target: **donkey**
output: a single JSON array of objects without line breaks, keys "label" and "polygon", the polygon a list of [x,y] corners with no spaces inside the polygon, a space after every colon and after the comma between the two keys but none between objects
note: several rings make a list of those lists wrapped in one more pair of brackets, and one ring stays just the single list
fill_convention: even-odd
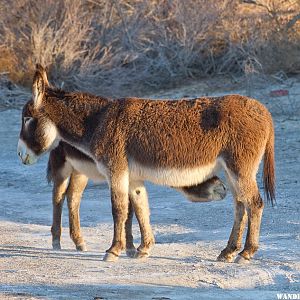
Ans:
[{"label": "donkey", "polygon": [[[78,251],[86,251],[86,245],[80,229],[80,221],[79,210],[81,197],[86,186],[89,178],[96,182],[100,182],[105,181],[105,177],[98,172],[96,165],[92,159],[67,143],[61,141],[58,146],[50,152],[47,170],[47,176],[48,182],[53,182],[53,190],[52,194],[53,204],[53,221],[51,229],[53,249],[61,249],[61,245],[60,241],[61,235],[61,218],[63,202],[66,194],[68,203],[69,215],[69,225],[70,235]],[[149,219],[150,212],[146,192],[139,195],[129,193],[129,208],[127,220],[125,224],[126,240],[126,253],[128,257],[143,258],[149,256],[150,247],[154,245],[154,239]],[[223,182],[216,176],[203,183],[189,187],[176,188],[180,191],[190,200],[196,202],[204,202],[222,200],[226,195],[226,189]],[[136,250],[133,242],[132,227],[133,207],[139,223],[141,232],[143,244]],[[21,139],[30,145],[30,139],[26,139],[26,135],[22,135]],[[144,236],[149,237],[147,246],[144,241]],[[29,114],[24,111],[23,118],[28,118]],[[42,148],[41,143],[37,147]],[[32,127],[33,132],[36,130]]]},{"label": "donkey", "polygon": [[[53,249],[57,250],[61,250],[61,223],[62,207],[66,195],[67,199],[69,214],[69,228],[70,236],[74,243],[78,251],[87,251],[85,242],[81,233],[79,209],[82,195],[88,181],[88,176],[96,182],[100,182],[105,181],[105,177],[97,172],[95,165],[91,159],[73,147],[61,141],[58,146],[50,152],[47,169],[47,178],[49,183],[53,182],[52,200],[53,206],[53,220],[51,228]],[[132,201],[129,202],[128,217],[125,225],[126,237],[126,254],[130,257],[135,257],[138,253],[135,248],[133,243],[132,228],[132,218],[133,214]],[[142,204],[139,200],[137,212],[141,211],[147,218],[150,214],[142,210],[148,210],[147,202]],[[153,237],[150,226],[149,236]],[[140,257],[142,256],[140,252]]]},{"label": "donkey", "polygon": [[[145,180],[158,184],[176,187],[196,185],[218,174],[223,169],[235,201],[235,213],[234,224],[227,245],[217,258],[221,261],[233,262],[237,251],[241,248],[242,236],[248,216],[247,236],[244,247],[235,261],[240,263],[249,261],[258,249],[260,225],[264,204],[257,185],[256,176],[260,162],[264,156],[263,174],[265,191],[268,201],[275,202],[274,128],[271,115],[265,107],[257,101],[244,96],[236,95],[175,101],[169,100],[153,100],[133,98],[110,100],[80,92],[72,93],[51,87],[48,82],[46,72],[42,66],[37,65],[32,88],[32,100],[26,103],[24,109],[30,111],[31,117],[24,119],[20,135],[32,133],[32,125],[37,127],[30,144],[19,139],[18,152],[23,162],[29,164],[37,163],[38,158],[62,140],[76,148],[91,158],[95,163],[100,174],[104,175],[110,187],[114,230],[112,245],[106,252],[104,261],[115,261],[125,247],[125,224],[128,213],[129,193],[139,195],[144,187]],[[42,151],[36,151],[35,144],[39,140],[43,145]]]}]

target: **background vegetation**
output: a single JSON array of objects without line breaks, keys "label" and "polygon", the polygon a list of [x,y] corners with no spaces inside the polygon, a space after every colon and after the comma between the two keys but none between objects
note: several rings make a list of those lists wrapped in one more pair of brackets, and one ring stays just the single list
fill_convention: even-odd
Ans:
[{"label": "background vegetation", "polygon": [[231,0],[208,1],[204,0],[64,0],[0,0],[0,74],[7,75],[12,82],[25,86],[30,84],[35,63],[39,62],[48,67],[52,82],[67,88],[85,90],[104,95],[122,96],[130,94],[139,95],[151,90],[174,86],[185,80],[222,74],[245,75],[258,72],[272,74],[277,72],[292,73],[300,73],[300,0],[247,0],[243,1]]}]

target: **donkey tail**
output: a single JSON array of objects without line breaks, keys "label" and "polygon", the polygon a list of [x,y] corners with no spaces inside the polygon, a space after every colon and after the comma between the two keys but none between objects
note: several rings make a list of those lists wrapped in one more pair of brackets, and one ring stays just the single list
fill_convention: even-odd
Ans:
[{"label": "donkey tail", "polygon": [[274,130],[273,125],[271,125],[271,129],[268,140],[266,146],[264,156],[263,177],[264,187],[265,193],[267,200],[268,203],[271,202],[273,207],[276,201],[275,196],[275,165],[274,144]]},{"label": "donkey tail", "polygon": [[50,159],[48,161],[46,175],[47,182],[50,183],[53,181],[53,175],[52,168],[51,164]]}]

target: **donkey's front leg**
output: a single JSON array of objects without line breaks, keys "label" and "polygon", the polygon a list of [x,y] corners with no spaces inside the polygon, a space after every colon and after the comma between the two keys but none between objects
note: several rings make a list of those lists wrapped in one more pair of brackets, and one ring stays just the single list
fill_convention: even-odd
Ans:
[{"label": "donkey's front leg", "polygon": [[144,182],[140,181],[136,181],[134,182],[130,182],[129,189],[130,200],[134,208],[135,213],[139,224],[141,235],[141,244],[138,248],[135,257],[138,258],[144,258],[149,256],[151,250],[154,245],[155,241],[150,222],[150,212],[147,193],[146,189],[144,185]]},{"label": "donkey's front leg", "polygon": [[114,234],[112,243],[111,247],[107,250],[105,255],[103,259],[105,261],[116,261],[121,252],[125,247],[126,243],[125,230],[125,223],[127,219],[128,214],[129,198],[128,196],[129,184],[128,172],[124,172],[122,175],[117,174],[113,174],[110,181],[111,193],[112,212],[114,224]]},{"label": "donkey's front leg", "polygon": [[130,195],[129,196],[128,215],[125,223],[126,241],[126,252],[127,256],[132,258],[135,257],[136,253],[136,249],[133,242],[132,228],[133,212],[134,214],[132,202]]}]

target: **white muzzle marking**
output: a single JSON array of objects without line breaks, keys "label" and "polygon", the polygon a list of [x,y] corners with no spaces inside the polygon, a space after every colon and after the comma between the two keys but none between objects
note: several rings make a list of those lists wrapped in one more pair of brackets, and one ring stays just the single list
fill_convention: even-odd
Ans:
[{"label": "white muzzle marking", "polygon": [[17,153],[21,160],[23,164],[27,165],[31,165],[36,163],[38,160],[38,156],[34,154],[32,150],[28,148],[25,142],[21,139],[19,139],[17,149]]}]

